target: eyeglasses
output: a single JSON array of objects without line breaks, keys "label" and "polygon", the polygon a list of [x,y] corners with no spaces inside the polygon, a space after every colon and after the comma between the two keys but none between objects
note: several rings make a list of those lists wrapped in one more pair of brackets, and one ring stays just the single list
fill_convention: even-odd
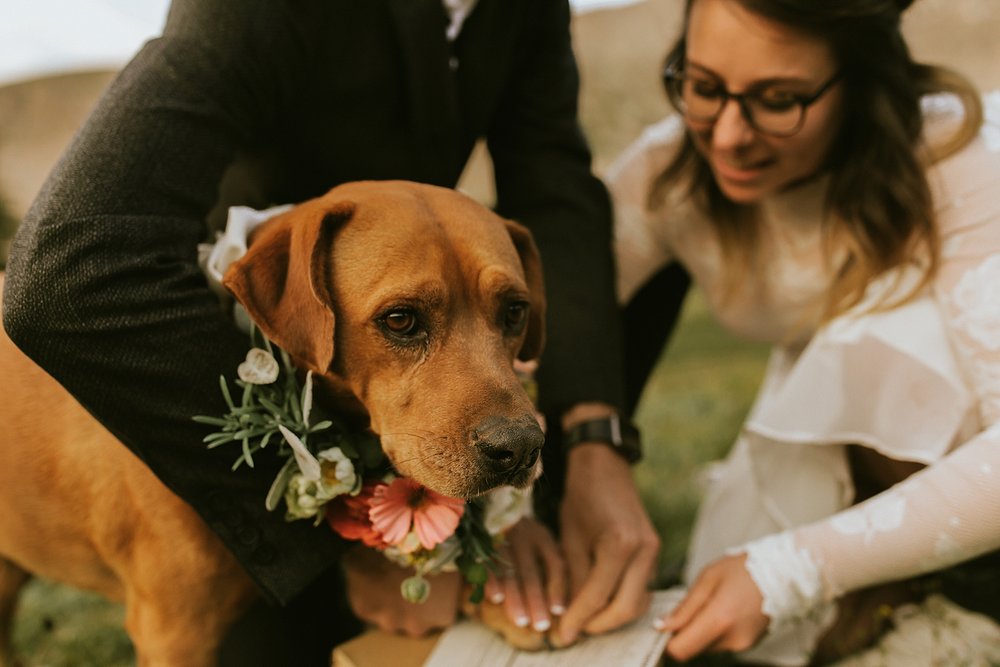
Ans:
[{"label": "eyeglasses", "polygon": [[718,117],[730,99],[737,101],[742,117],[757,131],[776,137],[788,137],[798,132],[803,125],[807,109],[828,91],[843,76],[840,70],[811,95],[796,94],[776,85],[771,85],[739,94],[730,92],[720,81],[707,75],[691,74],[682,71],[671,64],[666,67],[663,74],[663,81],[670,101],[684,117],[697,122],[714,122]]}]

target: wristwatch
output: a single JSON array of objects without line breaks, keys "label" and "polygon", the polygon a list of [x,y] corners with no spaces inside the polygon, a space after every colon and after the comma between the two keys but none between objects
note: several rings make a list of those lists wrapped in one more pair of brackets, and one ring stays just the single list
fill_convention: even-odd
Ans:
[{"label": "wristwatch", "polygon": [[585,443],[595,443],[606,444],[630,463],[634,463],[642,459],[642,451],[639,432],[636,427],[616,414],[607,417],[586,421],[577,424],[564,433],[562,441],[563,448],[567,451],[577,445]]}]

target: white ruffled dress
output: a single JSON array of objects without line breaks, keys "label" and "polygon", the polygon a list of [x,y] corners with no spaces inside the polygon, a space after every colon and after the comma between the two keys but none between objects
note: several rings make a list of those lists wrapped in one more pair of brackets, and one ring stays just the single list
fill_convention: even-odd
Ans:
[{"label": "white ruffled dress", "polygon": [[[915,299],[893,310],[865,313],[865,307],[895,285],[912,284],[917,272],[907,268],[873,282],[861,306],[818,328],[817,300],[831,279],[821,253],[820,222],[827,179],[821,178],[763,201],[760,269],[747,276],[738,295],[723,299],[721,251],[704,216],[679,192],[652,213],[644,205],[651,181],[670,160],[684,131],[675,116],[649,128],[622,156],[607,175],[615,204],[620,299],[624,302],[663,265],[677,259],[687,268],[721,324],[740,336],[773,343],[773,351],[759,395],[727,459],[714,467],[689,549],[688,580],[724,553],[747,551],[749,571],[765,596],[764,610],[772,619],[767,636],[743,656],[750,661],[781,665],[805,665],[817,638],[836,616],[833,601],[845,592],[937,570],[1000,548],[1000,91],[985,96],[986,123],[975,142],[928,172],[943,242],[942,266],[933,284]],[[896,616],[897,631],[877,648],[845,665],[1000,664],[1000,626],[941,599],[930,599],[919,609],[906,608]],[[927,465],[904,482],[857,505],[844,445],[858,443],[891,458]],[[955,99],[935,96],[924,101],[929,139],[949,131],[960,118],[961,108]],[[929,633],[930,614],[947,622]]]}]

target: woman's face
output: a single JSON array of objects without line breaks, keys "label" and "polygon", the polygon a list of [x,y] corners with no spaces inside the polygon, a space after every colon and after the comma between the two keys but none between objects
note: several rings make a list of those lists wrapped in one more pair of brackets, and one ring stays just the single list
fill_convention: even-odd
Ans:
[{"label": "woman's face", "polygon": [[[702,86],[721,85],[730,93],[759,92],[763,94],[812,96],[837,74],[838,66],[827,43],[816,37],[750,12],[735,0],[695,0],[691,9],[686,39],[685,70],[688,76],[697,78]],[[842,84],[835,84],[807,108],[801,128],[791,137],[774,137],[758,131],[744,117],[737,101],[729,99],[716,119],[709,122],[686,120],[696,147],[707,161],[722,192],[735,203],[753,203],[811,177],[821,170],[840,127],[843,102]]]}]

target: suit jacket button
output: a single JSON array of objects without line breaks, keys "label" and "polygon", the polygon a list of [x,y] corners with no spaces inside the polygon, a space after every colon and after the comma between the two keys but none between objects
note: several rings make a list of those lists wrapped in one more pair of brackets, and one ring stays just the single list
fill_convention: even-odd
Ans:
[{"label": "suit jacket button", "polygon": [[260,543],[252,552],[252,559],[256,564],[266,565],[271,563],[275,560],[277,553],[275,549],[270,545],[266,543]]},{"label": "suit jacket button", "polygon": [[240,543],[252,548],[256,547],[259,543],[260,539],[260,530],[255,526],[251,524],[242,523],[237,528],[235,534]]}]

